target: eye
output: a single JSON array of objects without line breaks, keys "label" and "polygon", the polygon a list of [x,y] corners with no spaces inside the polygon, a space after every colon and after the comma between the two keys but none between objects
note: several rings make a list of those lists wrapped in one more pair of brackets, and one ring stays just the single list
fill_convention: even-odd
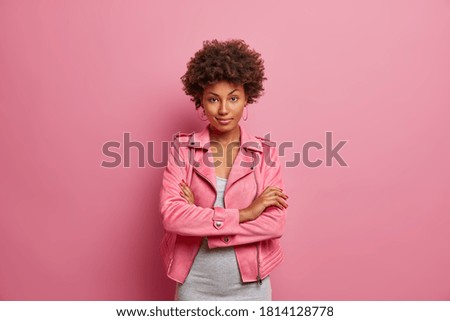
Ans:
[{"label": "eye", "polygon": [[217,101],[217,98],[213,97],[212,97],[207,100],[212,103],[213,103]]},{"label": "eye", "polygon": [[231,96],[231,101],[233,102],[237,102],[239,98],[237,96],[233,96],[232,98]]}]

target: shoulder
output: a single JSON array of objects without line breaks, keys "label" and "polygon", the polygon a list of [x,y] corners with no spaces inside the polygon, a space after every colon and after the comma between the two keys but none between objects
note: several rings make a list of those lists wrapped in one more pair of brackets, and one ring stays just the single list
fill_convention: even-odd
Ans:
[{"label": "shoulder", "polygon": [[276,143],[272,141],[267,138],[262,137],[258,136],[253,136],[261,143],[262,147],[275,147],[276,145]]},{"label": "shoulder", "polygon": [[177,132],[177,133],[173,135],[173,142],[178,145],[185,145],[189,142],[191,138],[194,133],[189,133]]},{"label": "shoulder", "polygon": [[265,160],[264,163],[267,163],[269,167],[273,167],[274,163],[272,162],[278,163],[278,159],[279,159],[277,144],[276,142],[269,139],[266,134],[266,137],[255,136],[255,137],[261,144],[261,148],[263,152],[263,156]]}]

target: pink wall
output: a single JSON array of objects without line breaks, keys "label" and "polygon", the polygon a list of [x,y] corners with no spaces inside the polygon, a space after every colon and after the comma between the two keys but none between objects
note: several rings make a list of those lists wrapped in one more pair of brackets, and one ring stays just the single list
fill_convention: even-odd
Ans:
[{"label": "pink wall", "polygon": [[[282,239],[286,261],[272,274],[274,300],[450,300],[450,175],[449,162],[450,6],[448,1],[347,1],[229,1],[220,4],[205,1],[25,1],[0,1],[0,131],[1,143],[0,178],[0,300],[171,300],[175,284],[165,276],[157,249],[162,233],[157,206],[162,169],[149,166],[138,168],[136,148],[132,152],[132,167],[102,168],[100,162],[112,160],[102,154],[102,145],[108,141],[123,142],[123,133],[129,133],[133,141],[155,141],[157,160],[161,160],[161,144],[179,130],[189,132],[204,127],[181,88],[180,79],[188,59],[206,39],[242,38],[263,54],[267,69],[266,94],[249,111],[249,120],[243,124],[250,133],[261,136],[271,131],[274,142],[292,141],[293,145],[281,159],[287,162],[310,140],[325,144],[325,132],[333,132],[333,144],[347,140],[340,154],[349,165],[311,168],[302,164],[284,169],[286,191],[290,197],[287,230]],[[323,150],[311,153],[312,159],[325,157]]]}]

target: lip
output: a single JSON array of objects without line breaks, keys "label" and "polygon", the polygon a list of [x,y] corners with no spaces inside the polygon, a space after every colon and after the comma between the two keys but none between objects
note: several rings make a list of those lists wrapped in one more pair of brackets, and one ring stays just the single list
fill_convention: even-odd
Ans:
[{"label": "lip", "polygon": [[221,119],[217,118],[217,120],[220,124],[225,125],[229,124],[230,123],[232,119]]}]

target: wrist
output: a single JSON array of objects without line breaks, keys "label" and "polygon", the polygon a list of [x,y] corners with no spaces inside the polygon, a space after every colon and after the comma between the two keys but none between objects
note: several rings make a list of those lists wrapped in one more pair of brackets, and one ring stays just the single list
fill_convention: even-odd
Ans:
[{"label": "wrist", "polygon": [[254,219],[251,211],[247,208],[243,209],[240,209],[239,212],[239,223],[241,223],[252,220]]}]

